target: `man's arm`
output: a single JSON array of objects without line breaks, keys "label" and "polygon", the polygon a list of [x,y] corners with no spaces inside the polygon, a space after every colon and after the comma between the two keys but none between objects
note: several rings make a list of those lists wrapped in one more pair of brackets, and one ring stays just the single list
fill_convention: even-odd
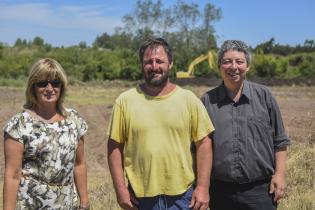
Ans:
[{"label": "man's arm", "polygon": [[21,174],[22,164],[24,145],[21,143],[15,140],[11,137],[8,135],[5,136],[4,144],[5,166],[4,178],[3,197],[3,209],[6,210],[15,209],[16,203],[17,194],[19,186]]},{"label": "man's arm", "polygon": [[194,209],[192,210],[205,210],[208,208],[209,200],[209,193],[210,177],[212,166],[212,143],[210,137],[209,138],[208,136],[203,139],[197,142],[196,143],[196,158],[197,174],[197,178],[196,187],[193,193],[191,202],[189,207]]},{"label": "man's arm", "polygon": [[123,160],[123,153],[124,145],[123,143],[119,143],[109,138],[107,146],[108,152],[108,163],[113,183],[116,193],[118,203],[122,209],[127,210],[135,210],[137,209],[134,205],[133,203],[136,203],[136,199],[133,196],[129,191],[127,187],[124,179]]},{"label": "man's arm", "polygon": [[74,179],[76,187],[77,188],[80,199],[80,207],[90,208],[89,207],[89,203],[87,187],[87,169],[85,157],[84,152],[84,137],[82,136],[79,141],[76,154],[76,159],[74,169]]},{"label": "man's arm", "polygon": [[280,149],[275,152],[275,165],[276,163],[275,173],[272,177],[270,187],[270,193],[274,193],[274,201],[277,202],[284,196],[285,188],[285,166],[287,153],[286,148],[285,146],[284,148]]}]

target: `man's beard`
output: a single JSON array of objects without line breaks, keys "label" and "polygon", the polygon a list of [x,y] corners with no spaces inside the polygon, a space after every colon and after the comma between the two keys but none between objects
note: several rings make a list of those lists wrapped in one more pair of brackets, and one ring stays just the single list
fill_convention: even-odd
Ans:
[{"label": "man's beard", "polygon": [[160,87],[164,86],[167,82],[169,78],[169,71],[167,71],[162,74],[162,75],[158,80],[154,78],[155,77],[150,74],[148,75],[144,74],[144,78],[147,84],[148,84],[154,87]]}]

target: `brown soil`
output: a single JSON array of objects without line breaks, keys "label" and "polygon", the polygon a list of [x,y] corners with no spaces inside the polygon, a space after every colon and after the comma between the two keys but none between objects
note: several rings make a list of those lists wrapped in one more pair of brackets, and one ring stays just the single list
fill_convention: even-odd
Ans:
[{"label": "brown soil", "polygon": [[[315,87],[291,86],[284,86],[282,87],[272,87],[271,89],[277,99],[282,112],[287,132],[292,140],[313,144],[315,143]],[[69,107],[75,108],[86,120],[88,122],[89,128],[86,138],[86,152],[89,174],[97,172],[106,173],[108,172],[106,156],[106,143],[107,137],[106,132],[108,120],[110,115],[112,106],[107,104],[94,105],[86,104],[69,104]],[[24,99],[23,89],[0,87],[0,105],[1,109],[0,116],[0,126],[2,129],[5,123],[9,118],[20,110]],[[0,177],[3,177],[4,164],[3,145],[3,139],[0,144]],[[201,87],[197,87],[194,90],[198,95],[208,89],[208,87],[203,86]],[[105,88],[113,89],[116,87],[102,87]],[[114,98],[119,94],[115,94]]]}]

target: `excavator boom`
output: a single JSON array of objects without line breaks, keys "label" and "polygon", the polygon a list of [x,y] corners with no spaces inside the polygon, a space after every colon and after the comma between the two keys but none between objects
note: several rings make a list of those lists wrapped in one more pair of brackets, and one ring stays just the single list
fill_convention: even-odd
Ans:
[{"label": "excavator boom", "polygon": [[214,65],[214,58],[213,53],[214,52],[210,51],[205,55],[203,54],[196,58],[189,64],[188,71],[180,71],[176,72],[176,77],[179,78],[190,78],[194,77],[194,69],[196,65],[204,61],[204,60],[208,60],[208,62],[210,69],[213,69]]}]

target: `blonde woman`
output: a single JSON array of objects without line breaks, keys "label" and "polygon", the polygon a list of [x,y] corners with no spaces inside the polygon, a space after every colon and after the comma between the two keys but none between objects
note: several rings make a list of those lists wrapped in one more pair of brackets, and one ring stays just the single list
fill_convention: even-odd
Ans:
[{"label": "blonde woman", "polygon": [[[49,58],[45,58],[37,61],[32,67],[28,79],[26,87],[24,109],[19,112],[10,119],[4,128],[4,143],[5,165],[3,197],[4,201],[4,210],[19,209],[83,209],[88,209],[89,205],[87,190],[87,176],[84,152],[84,135],[87,130],[87,124],[74,109],[66,109],[63,104],[67,85],[67,79],[63,69],[57,61]],[[78,198],[79,197],[80,206],[76,207]]]}]

